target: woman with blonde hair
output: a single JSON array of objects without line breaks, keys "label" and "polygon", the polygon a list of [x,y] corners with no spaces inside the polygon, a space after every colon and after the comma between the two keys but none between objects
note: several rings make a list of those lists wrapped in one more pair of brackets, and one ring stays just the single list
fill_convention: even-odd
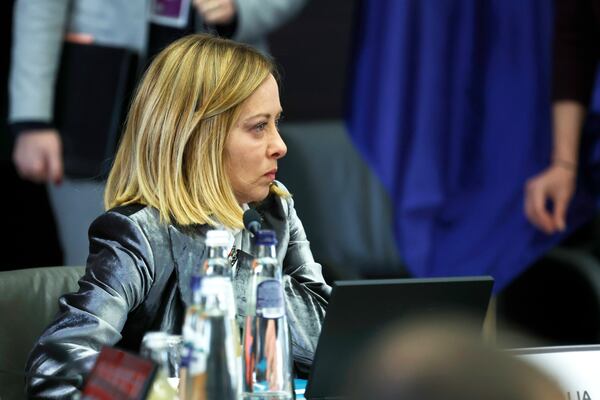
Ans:
[{"label": "woman with blonde hair", "polygon": [[[131,106],[122,140],[109,177],[105,194],[105,205],[108,210],[93,222],[89,230],[90,250],[85,273],[78,292],[61,296],[59,315],[42,335],[29,357],[27,372],[62,376],[86,375],[102,345],[113,345],[136,351],[145,332],[155,330],[180,333],[185,307],[192,301],[189,283],[192,272],[204,256],[206,231],[214,227],[223,227],[232,233],[231,259],[239,318],[245,314],[246,289],[250,271],[247,259],[252,258],[249,233],[243,229],[242,216],[245,209],[255,207],[262,217],[263,227],[275,230],[278,238],[277,255],[283,267],[284,283],[295,365],[301,371],[306,371],[312,361],[330,290],[322,277],[320,265],[314,262],[303,227],[296,214],[291,197],[283,185],[276,180],[277,162],[287,151],[276,126],[281,113],[275,67],[270,59],[249,46],[206,35],[192,35],[174,42],[155,58],[139,86]],[[78,391],[70,384],[33,377],[28,383],[28,395],[46,398],[63,397]]]}]

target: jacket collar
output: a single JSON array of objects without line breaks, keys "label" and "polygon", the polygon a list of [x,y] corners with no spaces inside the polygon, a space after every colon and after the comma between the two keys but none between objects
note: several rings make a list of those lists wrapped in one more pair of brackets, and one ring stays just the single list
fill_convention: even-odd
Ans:
[{"label": "jacket collar", "polygon": [[[197,225],[186,227],[175,225],[169,225],[169,234],[171,242],[171,248],[177,276],[179,291],[183,302],[187,307],[192,303],[191,278],[194,271],[199,268],[207,255],[205,240],[207,231],[212,228],[208,225]],[[282,205],[282,201],[278,197],[271,195],[261,203],[254,206],[263,218],[262,225],[264,229],[271,229],[275,231],[278,242],[277,249],[278,261],[282,264],[287,250],[289,234],[287,230],[287,220]],[[247,231],[243,233],[245,237],[242,248],[243,252],[238,257],[238,263],[235,271],[234,288],[240,294],[245,293],[246,287],[249,283],[250,269],[251,262],[254,257]],[[243,311],[244,306],[240,304],[237,311]],[[237,298],[246,297],[242,295]]]}]

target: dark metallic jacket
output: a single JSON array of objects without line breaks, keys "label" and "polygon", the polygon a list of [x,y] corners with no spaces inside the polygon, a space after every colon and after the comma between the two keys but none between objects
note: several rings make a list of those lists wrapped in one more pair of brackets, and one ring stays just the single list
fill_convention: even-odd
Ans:
[{"label": "dark metallic jacket", "polygon": [[[59,301],[59,315],[44,332],[30,354],[27,366],[28,372],[61,376],[85,376],[93,364],[102,345],[114,345],[137,352],[144,333],[151,330],[160,330],[180,334],[185,307],[191,303],[190,279],[193,269],[201,263],[205,256],[205,234],[209,227],[205,225],[186,227],[161,223],[157,209],[136,205],[112,209],[95,220],[89,229],[90,251],[85,274],[79,282],[79,292],[62,296]],[[291,334],[295,366],[305,372],[312,362],[330,291],[322,276],[320,264],[315,263],[302,225],[296,214],[292,200],[270,196],[256,208],[263,217],[263,228],[275,230],[278,239],[277,256],[283,268],[288,320]],[[252,258],[249,234],[244,230],[240,254],[234,275],[234,283],[239,319],[246,314],[246,293],[250,276],[249,262]],[[28,396],[35,398],[70,398],[78,392],[76,385],[35,378],[27,381]]]}]

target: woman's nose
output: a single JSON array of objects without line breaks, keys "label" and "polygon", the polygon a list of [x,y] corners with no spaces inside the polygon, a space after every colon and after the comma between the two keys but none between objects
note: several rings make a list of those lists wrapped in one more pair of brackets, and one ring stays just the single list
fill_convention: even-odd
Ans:
[{"label": "woman's nose", "polygon": [[269,148],[269,156],[276,159],[279,159],[285,156],[287,152],[287,147],[284,142],[281,136],[277,130],[274,131],[271,142]]}]

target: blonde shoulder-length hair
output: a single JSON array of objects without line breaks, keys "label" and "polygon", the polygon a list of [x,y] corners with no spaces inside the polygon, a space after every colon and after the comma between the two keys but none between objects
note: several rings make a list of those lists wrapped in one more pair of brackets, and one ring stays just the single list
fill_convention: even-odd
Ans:
[{"label": "blonde shoulder-length hair", "polygon": [[[220,223],[232,228],[242,227],[242,209],[235,198],[225,166],[224,148],[227,136],[239,116],[240,106],[261,84],[271,74],[277,76],[273,61],[250,46],[207,35],[198,34],[185,37],[171,44],[154,59],[138,87],[132,102],[119,148],[107,182],[104,200],[106,209],[128,204],[139,203],[156,208],[164,222],[183,225]],[[284,190],[272,184],[270,192],[280,196],[288,195]]]}]

